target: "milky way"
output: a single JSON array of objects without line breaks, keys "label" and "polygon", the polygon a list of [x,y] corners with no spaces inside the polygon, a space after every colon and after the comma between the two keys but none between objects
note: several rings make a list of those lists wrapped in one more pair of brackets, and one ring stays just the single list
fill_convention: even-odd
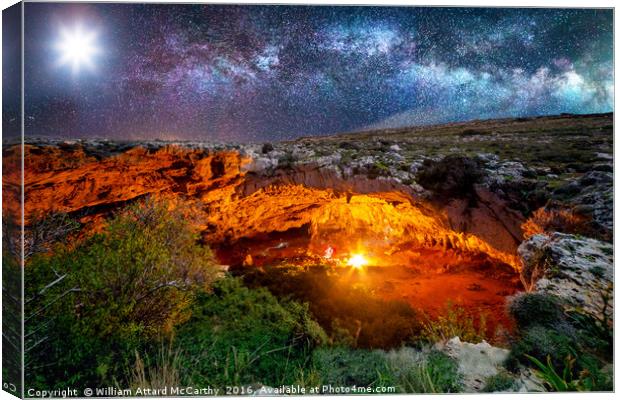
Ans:
[{"label": "milky way", "polygon": [[[164,5],[116,4],[26,4],[25,20],[26,134],[40,136],[275,141],[310,135],[487,118],[551,114],[605,112],[613,110],[613,21],[612,10],[337,7]],[[79,23],[97,32],[100,49],[91,69],[75,72],[58,66],[54,43],[61,27]]]}]

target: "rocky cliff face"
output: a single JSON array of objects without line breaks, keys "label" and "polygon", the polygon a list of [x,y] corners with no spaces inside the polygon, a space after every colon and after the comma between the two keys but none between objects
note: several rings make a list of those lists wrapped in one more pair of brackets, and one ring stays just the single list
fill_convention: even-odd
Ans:
[{"label": "rocky cliff face", "polygon": [[556,232],[550,235],[535,235],[520,245],[518,252],[523,262],[521,273],[522,282],[527,290],[550,294],[558,297],[569,308],[575,309],[591,315],[600,321],[607,321],[610,325],[613,320],[613,248],[611,244],[588,238]]},{"label": "rocky cliff face", "polygon": [[51,212],[67,212],[91,221],[119,206],[148,195],[169,199],[173,203],[181,201],[188,204],[206,240],[212,243],[229,242],[270,232],[309,227],[314,238],[330,234],[338,236],[332,239],[343,242],[356,238],[361,240],[381,238],[387,248],[402,245],[456,249],[469,252],[484,252],[517,268],[516,249],[521,235],[519,228],[522,218],[517,212],[508,211],[500,198],[483,186],[476,187],[476,204],[460,199],[449,199],[448,203],[434,201],[428,192],[413,182],[406,184],[397,176],[369,176],[367,170],[346,170],[334,159],[321,161],[300,159],[284,164],[277,154],[258,156],[252,149],[222,150],[165,146],[150,149],[136,146],[115,154],[102,154],[87,150],[79,144],[64,144],[60,146],[25,146],[25,220]]}]

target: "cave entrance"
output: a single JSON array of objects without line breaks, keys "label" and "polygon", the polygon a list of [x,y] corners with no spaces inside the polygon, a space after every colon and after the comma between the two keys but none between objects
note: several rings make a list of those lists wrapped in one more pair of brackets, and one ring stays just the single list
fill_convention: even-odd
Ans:
[{"label": "cave entrance", "polygon": [[[487,337],[492,338],[502,329],[511,330],[511,324],[505,313],[506,297],[522,290],[517,269],[506,261],[512,260],[511,255],[494,250],[479,238],[448,229],[438,216],[404,201],[388,196],[355,195],[339,197],[313,208],[311,212],[296,216],[303,223],[299,227],[256,233],[216,246],[216,254],[222,264],[228,265],[234,274],[245,276],[252,275],[254,280],[281,294],[284,280],[290,279],[290,268],[281,277],[270,280],[256,279],[256,274],[279,274],[278,266],[299,267],[299,274],[312,274],[313,268],[320,267],[329,271],[320,278],[339,288],[359,288],[383,300],[403,302],[415,310],[433,318],[442,316],[448,309],[448,304],[462,308],[474,319],[483,315],[486,320]],[[300,300],[313,302],[312,294],[305,294]],[[332,307],[322,299],[323,307]],[[330,298],[330,292],[322,295]]]}]

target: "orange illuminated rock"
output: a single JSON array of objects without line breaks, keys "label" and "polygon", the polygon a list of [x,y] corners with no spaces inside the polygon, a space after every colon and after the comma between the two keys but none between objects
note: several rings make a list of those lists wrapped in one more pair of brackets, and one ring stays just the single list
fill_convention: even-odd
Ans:
[{"label": "orange illuminated rock", "polygon": [[[516,247],[519,241],[519,221],[503,211],[500,203],[496,205],[488,192],[483,204],[471,209],[463,209],[463,204],[453,202],[442,208],[418,198],[404,185],[387,180],[353,179],[346,181],[331,170],[293,168],[287,171],[281,169],[269,176],[246,172],[250,159],[235,151],[213,151],[165,145],[157,150],[135,147],[121,153],[104,157],[90,155],[77,144],[66,148],[47,146],[27,146],[25,161],[25,213],[27,223],[34,214],[45,214],[53,211],[72,213],[86,221],[103,222],[101,216],[131,201],[149,195],[169,200],[171,205],[183,203],[189,219],[201,232],[206,241],[213,244],[228,243],[244,238],[308,226],[312,244],[321,255],[327,241],[335,242],[341,249],[352,248],[362,243],[381,249],[386,254],[400,247],[425,247],[466,252],[483,252],[518,269]],[[5,151],[6,166],[15,158],[10,149]],[[518,226],[513,233],[511,224]]]},{"label": "orange illuminated rock", "polygon": [[344,244],[348,242],[351,247],[364,246],[389,252],[404,245],[411,248],[430,247],[459,250],[465,252],[483,252],[517,268],[518,262],[514,255],[497,250],[475,235],[451,230],[446,226],[446,216],[437,213],[432,209],[414,205],[403,197],[400,202],[396,202],[393,195],[379,193],[372,195],[364,195],[352,196],[349,201],[343,197],[315,210],[311,223],[311,231],[313,239],[320,242]]},{"label": "orange illuminated rock", "polygon": [[[99,161],[93,158],[83,157],[84,152],[76,151],[59,154],[56,147],[45,147],[42,151],[49,151],[50,162],[45,163],[39,151],[35,153],[31,150],[25,154],[25,213],[27,217],[35,212],[46,213],[51,211],[62,212],[75,212],[95,207],[102,207],[119,205],[145,195],[164,195],[179,194],[194,196],[204,191],[228,185],[230,180],[234,180],[240,177],[239,169],[243,162],[242,158],[236,153],[225,152],[214,154],[199,150],[190,150],[173,147],[165,147],[153,152],[140,147],[133,148],[119,155],[109,157]],[[66,158],[70,159],[79,154],[77,161],[71,162],[53,160]]]}]

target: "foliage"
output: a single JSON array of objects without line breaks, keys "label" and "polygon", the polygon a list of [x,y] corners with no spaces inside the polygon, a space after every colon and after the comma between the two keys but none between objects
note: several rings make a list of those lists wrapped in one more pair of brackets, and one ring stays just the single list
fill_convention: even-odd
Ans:
[{"label": "foliage", "polygon": [[263,154],[267,154],[274,150],[274,146],[270,143],[265,143],[262,145],[261,152]]},{"label": "foliage", "polygon": [[519,330],[524,330],[532,326],[537,325],[548,327],[556,327],[559,325],[566,325],[566,320],[562,306],[557,298],[553,296],[541,293],[522,293],[511,298],[508,304],[508,310]]},{"label": "foliage", "polygon": [[[613,347],[613,331],[607,320],[605,307],[600,320],[591,315],[585,314],[577,310],[564,311],[561,304],[557,298],[543,294],[531,293],[517,296],[509,303],[508,309],[519,330],[519,335],[512,345],[510,354],[506,363],[507,368],[514,370],[518,368],[519,363],[535,367],[549,390],[559,391],[574,390],[610,390],[612,385],[608,375],[601,370],[603,363],[612,361]],[[545,364],[539,360],[547,360]],[[602,296],[606,296],[603,290]],[[605,303],[606,297],[602,297]]]},{"label": "foliage", "polygon": [[292,169],[297,161],[298,161],[296,156],[290,151],[286,151],[283,155],[278,158],[278,168],[286,170],[288,169]]},{"label": "foliage", "polygon": [[[613,283],[603,284],[596,282],[594,283],[601,301],[596,314],[591,314],[585,313],[578,309],[569,310],[567,314],[570,323],[577,331],[577,335],[582,348],[606,360],[611,361],[613,357],[613,313],[609,313],[613,308]],[[591,273],[596,273],[594,268]]]},{"label": "foliage", "polygon": [[192,384],[221,386],[245,384],[251,382],[273,386],[288,384],[299,377],[298,370],[308,363],[312,348],[327,340],[324,332],[310,317],[307,306],[294,302],[279,301],[265,289],[249,289],[235,279],[229,278],[216,282],[213,294],[203,293],[198,295],[190,320],[177,331],[177,346],[183,350],[181,361],[183,373]]},{"label": "foliage", "polygon": [[510,355],[506,361],[506,365],[509,370],[517,370],[519,362],[527,364],[528,359],[527,355],[540,359],[545,359],[548,355],[552,355],[555,367],[560,368],[565,358],[570,355],[573,355],[577,344],[574,338],[565,335],[556,331],[555,329],[541,326],[534,326],[520,333],[522,334],[512,345]]},{"label": "foliage", "polygon": [[487,378],[484,388],[481,390],[484,392],[496,392],[511,391],[515,386],[516,382],[513,376],[505,371],[502,371],[497,374]]},{"label": "foliage", "polygon": [[438,351],[422,352],[417,352],[402,359],[396,354],[412,352],[412,348],[402,348],[397,352],[387,352],[380,350],[353,349],[346,347],[339,346],[329,348],[323,347],[316,350],[313,356],[314,371],[319,375],[319,383],[337,386],[359,387],[376,386],[395,386],[398,391],[405,393],[453,393],[461,390],[461,377],[456,362],[445,354]]},{"label": "foliage", "polygon": [[65,213],[60,213],[55,212],[45,215],[35,214],[30,217],[30,222],[24,231],[24,257],[27,259],[33,255],[39,253],[44,253],[50,251],[53,246],[59,243],[65,243],[70,236],[78,231],[80,227],[80,223]]},{"label": "foliage", "polygon": [[[343,285],[327,276],[334,271],[326,267],[268,267],[247,271],[243,281],[227,277],[218,280],[211,250],[198,244],[198,237],[185,220],[184,214],[151,199],[126,208],[111,219],[101,232],[68,246],[62,242],[71,223],[62,217],[58,226],[63,233],[46,237],[26,265],[26,379],[30,387],[43,389],[111,385],[135,387],[161,387],[188,384],[206,386],[261,384],[272,386],[298,384],[308,387],[323,384],[351,386],[395,386],[403,392],[448,393],[461,391],[461,378],[456,361],[438,351],[420,352],[419,361],[397,365],[389,360],[386,352],[368,349],[400,347],[413,337],[432,343],[458,336],[464,341],[477,342],[485,338],[485,317],[473,318],[463,309],[449,304],[444,316],[421,323],[420,317],[407,303],[381,300],[362,287]],[[612,354],[612,332],[607,320],[598,320],[574,310],[565,314],[556,298],[539,294],[527,294],[515,297],[508,306],[519,330],[506,365],[514,371],[520,364],[533,365],[550,390],[610,390],[612,384],[608,373],[601,371],[602,359]],[[509,374],[500,374],[488,380],[484,391],[508,390],[514,382]]]},{"label": "foliage", "polygon": [[591,315],[583,313],[573,310],[568,313],[568,318],[571,324],[576,330],[579,343],[583,348],[596,355],[608,361],[612,361],[613,355],[613,331],[604,320],[595,318]]},{"label": "foliage", "polygon": [[468,342],[477,343],[486,338],[486,318],[484,314],[480,314],[477,321],[472,317],[468,315],[464,308],[448,303],[445,310],[444,314],[439,316],[435,319],[427,318],[419,335],[419,339],[425,342],[434,343],[442,341],[446,341],[456,336],[462,340]]},{"label": "foliage", "polygon": [[430,190],[442,196],[461,198],[471,197],[474,190],[474,184],[478,183],[483,176],[483,169],[478,161],[468,157],[449,155],[438,161],[434,161],[430,159],[426,159],[419,170],[416,177],[416,181],[425,188]]},{"label": "foliage", "polygon": [[133,368],[129,374],[129,380],[128,387],[134,390],[138,388],[153,388],[176,387],[181,385],[179,368],[180,358],[180,352],[172,348],[172,341],[167,345],[161,344],[159,351],[153,360],[147,354],[144,358],[135,350],[135,363]]},{"label": "foliage", "polygon": [[59,246],[53,255],[37,254],[32,257],[25,269],[26,290],[25,296],[26,355],[30,382],[48,388],[78,383],[95,384],[107,382],[121,370],[129,367],[129,358],[148,341],[162,334],[170,333],[173,326],[186,320],[194,289],[208,290],[215,276],[212,254],[209,249],[198,245],[194,234],[180,212],[168,210],[167,205],[148,199],[125,209],[111,220],[102,233],[96,234],[73,247]]},{"label": "foliage", "polygon": [[571,355],[565,357],[561,375],[556,371],[556,367],[552,364],[551,355],[547,355],[546,364],[534,357],[527,355],[526,356],[537,368],[535,371],[536,375],[543,381],[547,389],[558,392],[577,391],[612,390],[609,377],[600,374],[597,369],[594,373],[586,368],[581,370],[576,376],[574,372],[576,367],[576,358]]},{"label": "foliage", "polygon": [[399,387],[406,393],[455,393],[461,391],[461,376],[459,372],[457,363],[451,358],[443,353],[436,351],[431,351],[428,355],[417,363],[411,365],[409,369],[396,375]]},{"label": "foliage", "polygon": [[367,170],[367,176],[371,179],[376,179],[377,177],[384,176],[388,176],[390,171],[388,166],[384,163],[380,161],[375,161],[375,162],[366,166]]},{"label": "foliage", "polygon": [[17,392],[21,391],[21,385],[18,383],[21,381],[22,363],[21,355],[22,353],[22,298],[21,294],[22,284],[21,278],[22,268],[18,259],[7,247],[5,242],[7,239],[6,232],[3,232],[2,277],[2,361],[3,359],[2,377],[4,382],[14,382]]},{"label": "foliage", "polygon": [[387,301],[377,297],[362,287],[343,285],[335,279],[330,279],[331,270],[327,267],[317,265],[309,267],[276,266],[250,270],[244,274],[244,282],[251,287],[266,287],[279,298],[291,298],[301,302],[307,302],[313,316],[331,337],[336,344],[345,344],[363,348],[392,348],[402,345],[421,329],[419,316],[407,303],[399,301]]},{"label": "foliage", "polygon": [[313,355],[313,363],[322,383],[337,386],[362,386],[362,387],[382,385],[388,386],[393,384],[391,374],[385,356],[384,352],[377,350],[355,349],[344,347],[335,347],[331,348],[320,348],[315,351]]},{"label": "foliage", "polygon": [[470,129],[465,129],[460,132],[459,135],[463,137],[467,137],[481,135],[487,135],[492,133],[486,130],[475,129],[469,128]]}]

